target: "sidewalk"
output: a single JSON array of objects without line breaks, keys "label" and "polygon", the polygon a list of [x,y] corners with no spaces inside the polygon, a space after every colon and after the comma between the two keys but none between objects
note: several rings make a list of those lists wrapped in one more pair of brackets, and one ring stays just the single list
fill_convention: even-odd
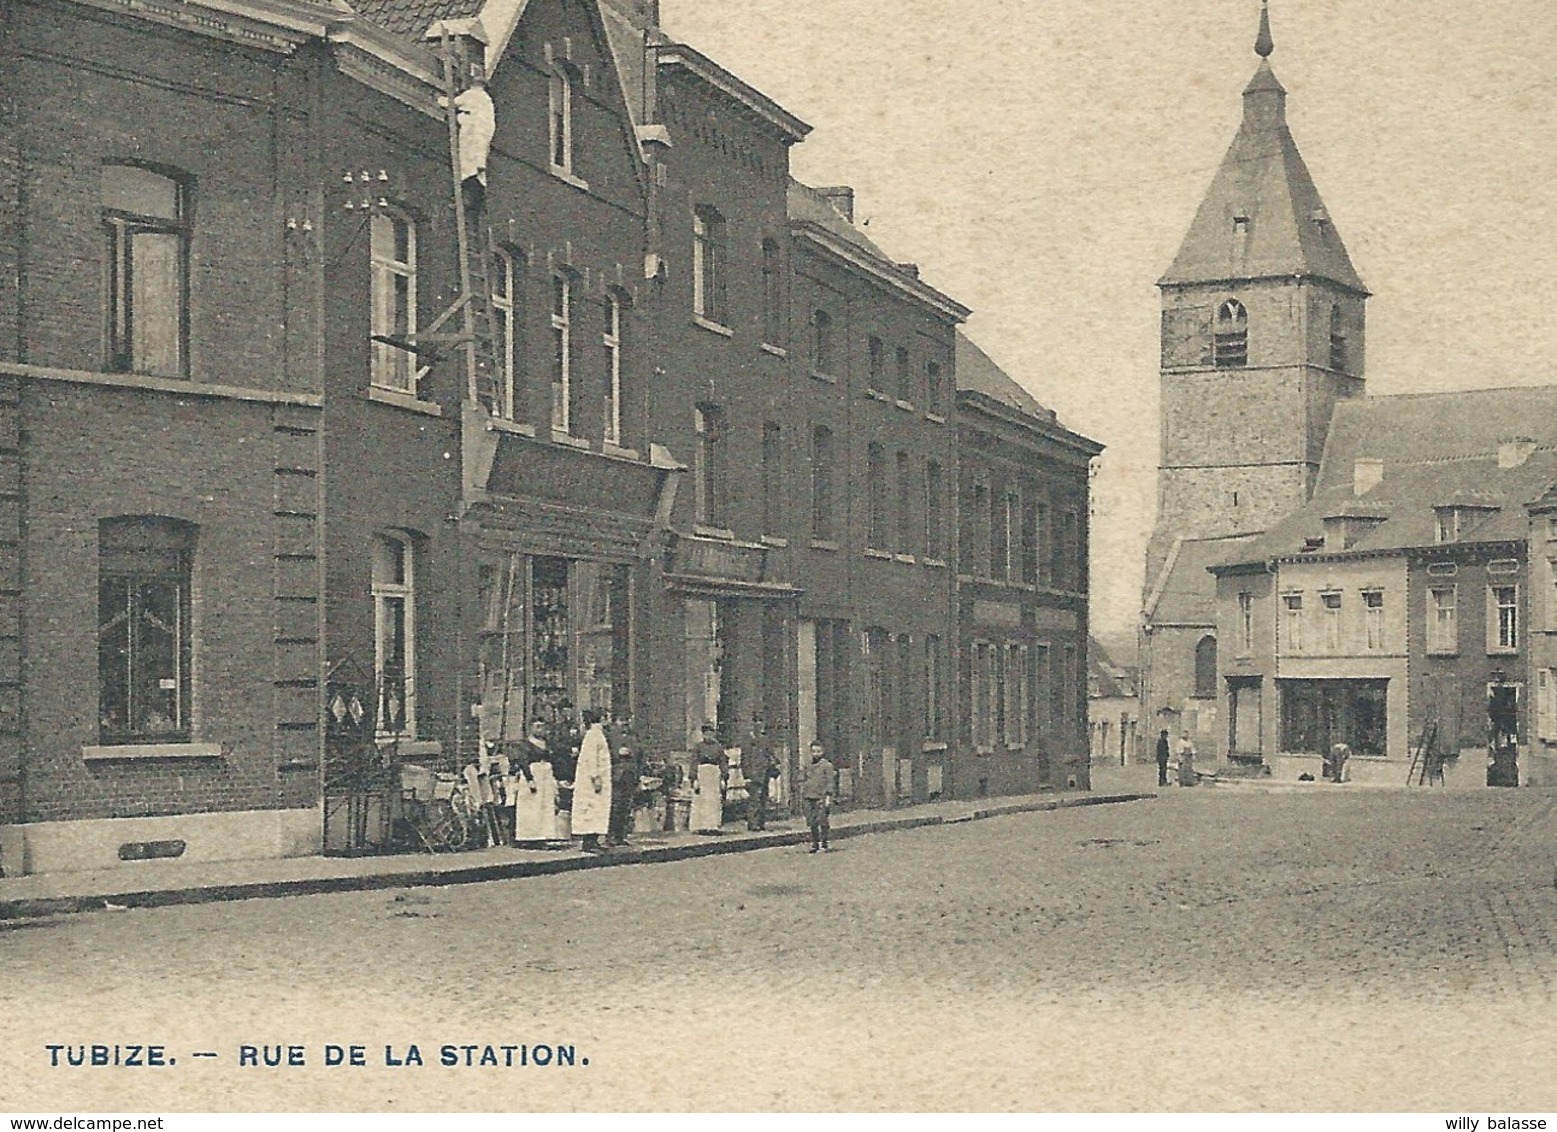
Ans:
[{"label": "sidewalk", "polygon": [[[637,837],[634,845],[599,855],[572,850],[535,850],[504,847],[442,855],[414,854],[367,857],[317,857],[198,863],[148,860],[109,870],[0,878],[0,921],[69,913],[362,890],[476,883],[624,865],[654,863],[806,843],[809,833],[797,819],[785,818],[761,833],[730,826],[720,835],[666,833]],[[837,839],[1028,812],[1131,801],[1153,796],[1149,793],[1064,792],[956,802],[941,802],[890,810],[835,811],[830,832]]]}]

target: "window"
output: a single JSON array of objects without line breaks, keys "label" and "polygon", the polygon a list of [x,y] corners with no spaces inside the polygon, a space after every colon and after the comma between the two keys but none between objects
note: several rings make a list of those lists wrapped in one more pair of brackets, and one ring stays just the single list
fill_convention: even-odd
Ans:
[{"label": "window", "polygon": [[108,240],[107,369],[178,378],[187,373],[188,228],[186,187],[178,181],[137,166],[107,165],[101,171],[101,208]]},{"label": "window", "polygon": [[1548,743],[1557,741],[1557,669],[1543,668],[1536,670],[1537,684],[1536,708],[1537,718],[1537,738]]},{"label": "window", "polygon": [[935,361],[927,361],[926,366],[926,408],[928,413],[937,416],[944,416],[944,394],[941,365]]},{"label": "window", "polygon": [[573,127],[573,75],[567,66],[557,65],[549,76],[549,144],[550,162],[552,170],[572,177],[574,170]]},{"label": "window", "polygon": [[872,441],[867,447],[867,495],[868,509],[867,546],[879,550],[890,548],[890,537],[888,529],[888,485],[886,479],[885,456],[883,446]]},{"label": "window", "polygon": [[1344,372],[1348,369],[1347,338],[1340,305],[1331,308],[1329,328],[1329,363],[1332,370]]},{"label": "window", "polygon": [[897,401],[907,404],[913,402],[913,380],[910,351],[905,347],[898,347],[895,354],[896,369]]},{"label": "window", "polygon": [[990,642],[974,641],[970,647],[972,707],[970,723],[972,744],[979,753],[991,753],[994,749],[997,736],[997,714],[1000,689],[998,651]]},{"label": "window", "polygon": [[1387,750],[1387,703],[1388,681],[1381,679],[1325,679],[1321,680],[1280,680],[1280,742],[1282,752],[1323,755],[1336,743],[1346,743],[1354,755],[1383,756]]},{"label": "window", "polygon": [[1007,527],[1005,521],[1005,493],[986,492],[988,508],[985,520],[987,524],[987,577],[1004,580],[1008,556]]},{"label": "window", "polygon": [[901,554],[913,554],[916,548],[914,544],[913,507],[914,485],[909,454],[905,451],[899,451],[896,458],[897,468],[897,518],[895,547]]},{"label": "window", "polygon": [[1239,637],[1240,655],[1249,655],[1253,648],[1253,594],[1247,591],[1238,593]]},{"label": "window", "polygon": [[1025,747],[1028,741],[1028,718],[1029,714],[1027,648],[1024,644],[1006,644],[1004,680],[1004,695],[1001,713],[1004,745],[1011,750]]},{"label": "window", "polygon": [[693,267],[694,313],[707,321],[723,326],[728,322],[726,283],[728,257],[726,221],[718,211],[708,206],[699,206],[694,210],[693,221],[694,252]]},{"label": "window", "polygon": [[867,392],[880,392],[884,390],[884,344],[880,338],[873,335],[868,338],[867,347]]},{"label": "window", "polygon": [[823,425],[813,428],[811,453],[812,489],[812,530],[813,538],[820,541],[832,541],[835,536],[833,492],[833,439],[831,431]]},{"label": "window", "polygon": [[1053,545],[1053,535],[1048,504],[1039,502],[1037,509],[1036,525],[1040,574],[1039,585],[1047,587],[1054,585],[1054,561],[1055,549]]},{"label": "window", "polygon": [[1489,597],[1491,609],[1489,643],[1489,651],[1514,651],[1518,649],[1518,587],[1514,585],[1496,585],[1489,587]]},{"label": "window", "polygon": [[1428,647],[1430,652],[1451,653],[1458,651],[1456,606],[1457,602],[1457,590],[1453,585],[1429,588],[1427,625]]},{"label": "window", "polygon": [[1061,534],[1057,548],[1059,563],[1057,570],[1057,582],[1062,588],[1079,591],[1085,588],[1085,565],[1082,560],[1082,549],[1078,533],[1078,518],[1076,512],[1068,511],[1061,516]]},{"label": "window", "polygon": [[833,374],[835,362],[832,317],[827,311],[819,309],[813,313],[812,326],[813,335],[811,364],[813,372],[825,375]]},{"label": "window", "polygon": [[768,421],[763,427],[762,448],[762,489],[763,495],[762,530],[766,535],[779,535],[783,529],[783,510],[784,488],[782,474],[783,463],[782,432],[780,425]]},{"label": "window", "polygon": [[1019,581],[1024,550],[1022,536],[1022,513],[1020,496],[1015,489],[1008,488],[1003,497],[1003,506],[1000,518],[1003,528],[1003,560],[997,567],[997,573],[1007,581]]},{"label": "window", "polygon": [[785,341],[783,309],[783,271],[779,243],[771,238],[762,240],[763,332],[763,341],[770,346],[781,347]]},{"label": "window", "polygon": [[416,733],[415,628],[415,586],[413,545],[406,535],[390,533],[378,536],[372,546],[371,585],[375,619],[375,674],[378,687],[375,729],[382,735],[403,735],[415,738]]},{"label": "window", "polygon": [[605,309],[605,326],[602,336],[602,345],[604,358],[603,405],[603,438],[606,443],[619,446],[622,442],[622,363],[624,298],[614,291],[607,294]]},{"label": "window", "polygon": [[1216,368],[1238,368],[1247,365],[1248,349],[1248,315],[1244,306],[1235,299],[1229,299],[1216,310],[1213,338],[1213,361]]},{"label": "window", "polygon": [[1194,697],[1204,699],[1215,698],[1217,693],[1217,642],[1214,636],[1206,635],[1197,642],[1194,657]]},{"label": "window", "polygon": [[416,355],[407,347],[416,330],[416,226],[406,214],[391,209],[374,213],[370,223],[370,244],[372,268],[372,301],[371,324],[373,337],[394,339],[404,344],[375,341],[371,384],[400,392],[414,393],[416,382]]},{"label": "window", "polygon": [[553,353],[551,388],[551,430],[565,435],[571,432],[571,349],[572,281],[570,277],[559,273],[552,278],[552,305],[551,322]]},{"label": "window", "polygon": [[926,464],[925,531],[925,555],[927,559],[940,561],[945,558],[943,515],[943,473],[940,463],[932,460]]},{"label": "window", "polygon": [[101,743],[110,744],[186,741],[190,737],[191,671],[192,640],[190,594],[196,527],[176,520],[157,517],[127,517],[99,522],[98,703]]},{"label": "window", "polygon": [[1384,609],[1384,593],[1379,590],[1363,591],[1365,647],[1371,651],[1382,650],[1385,646]]},{"label": "window", "polygon": [[498,403],[491,408],[493,412],[509,420],[516,419],[516,409],[519,401],[516,385],[518,366],[516,303],[518,274],[514,257],[505,250],[495,250],[490,267],[492,302],[495,324],[492,328],[497,355]]},{"label": "window", "polygon": [[943,685],[943,663],[942,642],[940,636],[932,634],[925,637],[924,732],[926,740],[934,742],[943,739],[944,718]]},{"label": "window", "polygon": [[694,453],[694,482],[696,521],[719,529],[728,525],[726,502],[725,429],[723,413],[716,405],[703,404],[694,409],[695,444]]},{"label": "window", "polygon": [[1283,598],[1285,636],[1284,651],[1290,653],[1303,652],[1303,596],[1299,594],[1285,594]]},{"label": "window", "polygon": [[1324,622],[1324,641],[1326,651],[1332,653],[1339,652],[1341,645],[1341,629],[1342,595],[1338,592],[1325,592],[1320,595]]},{"label": "window", "polygon": [[1456,542],[1459,536],[1459,512],[1457,508],[1435,508],[1435,542],[1440,544]]},{"label": "window", "polygon": [[1020,559],[1021,565],[1021,581],[1028,585],[1037,585],[1039,577],[1038,508],[1030,501],[1022,508],[1021,549]]}]

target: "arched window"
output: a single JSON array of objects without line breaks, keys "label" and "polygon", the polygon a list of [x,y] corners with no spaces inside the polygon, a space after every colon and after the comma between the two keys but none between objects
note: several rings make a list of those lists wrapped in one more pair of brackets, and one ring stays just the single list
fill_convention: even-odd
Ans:
[{"label": "arched window", "polygon": [[1213,345],[1214,365],[1218,368],[1238,368],[1246,365],[1248,356],[1248,316],[1246,308],[1236,299],[1229,299],[1218,307],[1215,318]]},{"label": "arched window", "polygon": [[134,516],[101,520],[98,525],[99,585],[98,642],[99,661],[98,700],[100,739],[105,745],[187,741],[190,736],[192,645],[190,592],[197,528],[187,522],[155,516]]},{"label": "arched window", "polygon": [[1215,637],[1208,635],[1200,639],[1195,648],[1194,692],[1195,698],[1215,698],[1217,689],[1217,643]]},{"label": "arched window", "polygon": [[1330,369],[1345,372],[1348,367],[1347,337],[1341,309],[1338,304],[1331,308],[1329,330],[1329,341]]},{"label": "arched window", "polygon": [[187,366],[186,340],[189,237],[185,186],[179,181],[138,166],[105,165],[101,172],[101,202],[103,221],[108,234],[108,369],[171,377],[185,377]]},{"label": "arched window", "polygon": [[812,353],[812,369],[815,373],[827,375],[833,373],[834,357],[833,329],[831,315],[825,310],[819,309],[814,312],[812,323],[813,334]]}]

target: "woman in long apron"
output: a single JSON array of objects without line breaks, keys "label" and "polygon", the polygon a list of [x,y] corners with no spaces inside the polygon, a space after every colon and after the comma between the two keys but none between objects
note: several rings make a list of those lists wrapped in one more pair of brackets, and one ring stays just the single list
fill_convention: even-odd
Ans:
[{"label": "woman in long apron", "polygon": [[544,721],[537,720],[531,723],[519,763],[520,773],[511,779],[510,792],[515,804],[515,842],[554,841],[559,837],[556,810],[557,790]]},{"label": "woman in long apron", "polygon": [[601,713],[594,709],[585,709],[582,716],[585,727],[574,778],[571,832],[575,838],[581,838],[584,852],[604,852],[602,840],[609,832],[612,786],[610,745],[603,727]]},{"label": "woman in long apron", "polygon": [[689,823],[692,832],[718,833],[723,823],[723,797],[728,761],[724,750],[715,737],[716,726],[711,722],[705,722],[701,729],[702,738],[694,750],[694,762],[693,795]]}]

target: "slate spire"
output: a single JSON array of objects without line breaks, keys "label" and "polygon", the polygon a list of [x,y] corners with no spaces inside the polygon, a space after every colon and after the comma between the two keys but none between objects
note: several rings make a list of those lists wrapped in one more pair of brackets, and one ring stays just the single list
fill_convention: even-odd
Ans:
[{"label": "slate spire", "polygon": [[1275,49],[1270,27],[1268,4],[1268,0],[1262,0],[1259,29],[1255,45],[1255,53],[1263,59],[1268,59]]}]

